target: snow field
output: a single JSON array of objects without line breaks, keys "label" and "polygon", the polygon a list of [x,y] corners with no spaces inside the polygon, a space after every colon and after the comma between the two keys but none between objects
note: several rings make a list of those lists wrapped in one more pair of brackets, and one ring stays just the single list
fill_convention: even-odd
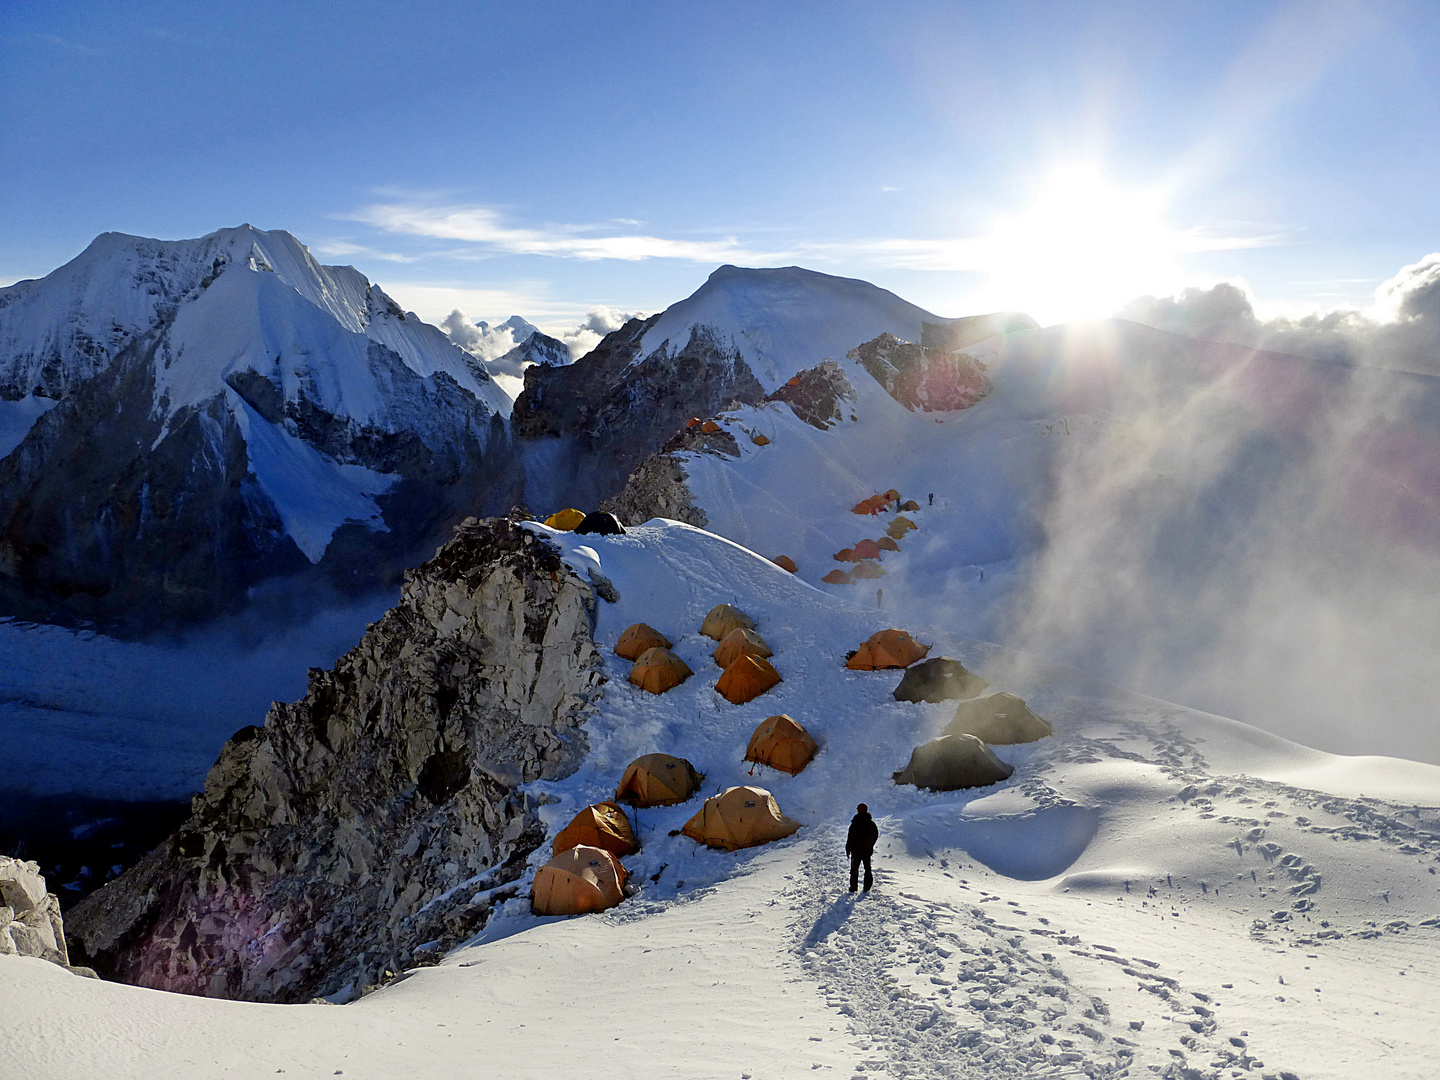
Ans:
[{"label": "snow field", "polygon": [[[1380,759],[1335,760],[1248,727],[1114,689],[1078,673],[830,597],[731,541],[678,523],[655,521],[616,537],[548,534],[576,569],[606,575],[621,599],[598,605],[598,638],[610,683],[584,730],[589,754],[570,778],[529,785],[553,836],[582,805],[610,797],[626,763],[653,750],[684,755],[707,774],[701,792],[684,805],[637,812],[644,851],[625,861],[639,892],[612,911],[573,919],[534,918],[524,893],[501,905],[476,941],[349,1006],[264,1006],[192,999],[72,978],[39,962],[0,957],[0,1037],[25,1077],[301,1076],[552,1076],[577,1069],[646,1077],[1059,1077],[1271,1078],[1430,1077],[1436,1044],[1427,1013],[1440,987],[1440,796],[1417,806],[1416,793],[1440,793],[1440,768]],[[892,620],[1022,698],[1055,726],[1053,738],[996,751],[1018,767],[1010,781],[977,791],[926,793],[888,781],[954,707],[893,702],[899,672],[847,672],[843,653]],[[743,781],[766,787],[804,828],[791,839],[727,855],[670,835],[714,792]],[[716,603],[731,602],[755,618],[785,682],[743,707],[721,700],[700,618]],[[624,627],[643,620],[670,636],[696,675],[662,697],[633,688],[612,648]],[[807,725],[823,749],[796,778],[741,762],[748,735],[760,720],[782,710]],[[848,894],[842,830],[859,800],[868,801],[881,829],[875,892]],[[1335,793],[1290,785],[1297,775],[1344,780]],[[548,843],[532,856],[531,871],[549,858]]]}]

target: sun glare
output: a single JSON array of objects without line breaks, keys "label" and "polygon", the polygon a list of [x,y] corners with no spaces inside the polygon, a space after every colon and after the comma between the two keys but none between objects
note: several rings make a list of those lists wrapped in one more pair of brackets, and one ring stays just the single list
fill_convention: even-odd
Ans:
[{"label": "sun glare", "polygon": [[1047,177],[1030,206],[1019,214],[998,220],[985,241],[985,260],[989,277],[983,294],[993,306],[1024,310],[1043,323],[1105,316],[1136,295],[1174,290],[1181,278],[1179,255],[1191,247],[1191,238],[1165,223],[1163,195],[1156,191],[1124,190],[1106,181],[1095,165],[1083,164],[1056,169]]}]

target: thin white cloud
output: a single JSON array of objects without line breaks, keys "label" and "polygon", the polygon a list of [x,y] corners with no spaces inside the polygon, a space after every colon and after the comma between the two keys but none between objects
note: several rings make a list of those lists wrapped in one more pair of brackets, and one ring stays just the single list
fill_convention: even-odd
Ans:
[{"label": "thin white cloud", "polygon": [[353,219],[391,233],[476,244],[504,253],[541,255],[590,261],[605,259],[633,261],[661,258],[707,263],[736,261],[761,262],[772,260],[777,253],[750,250],[733,237],[711,240],[683,240],[635,234],[605,234],[599,227],[564,225],[545,228],[520,228],[506,224],[494,208],[475,205],[439,206],[413,202],[374,203],[356,214]]},{"label": "thin white cloud", "polygon": [[405,264],[417,262],[421,257],[380,250],[340,239],[330,239],[310,245],[313,252],[326,258],[340,258],[361,257]]}]

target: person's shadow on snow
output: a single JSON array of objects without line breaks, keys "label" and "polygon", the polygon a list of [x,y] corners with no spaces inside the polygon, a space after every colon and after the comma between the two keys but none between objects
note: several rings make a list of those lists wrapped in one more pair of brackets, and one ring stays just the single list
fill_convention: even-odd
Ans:
[{"label": "person's shadow on snow", "polygon": [[821,943],[840,928],[852,912],[859,894],[842,893],[816,921],[808,933],[802,944],[802,949],[810,949]]}]

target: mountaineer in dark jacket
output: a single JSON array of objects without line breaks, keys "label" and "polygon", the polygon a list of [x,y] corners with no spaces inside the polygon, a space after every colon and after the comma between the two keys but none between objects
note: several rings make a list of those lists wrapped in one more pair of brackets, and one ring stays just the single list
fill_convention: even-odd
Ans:
[{"label": "mountaineer in dark jacket", "polygon": [[850,892],[857,891],[859,869],[862,862],[865,870],[864,889],[869,892],[873,883],[871,860],[874,847],[878,839],[878,829],[865,803],[860,803],[849,827],[845,850],[851,859]]}]

